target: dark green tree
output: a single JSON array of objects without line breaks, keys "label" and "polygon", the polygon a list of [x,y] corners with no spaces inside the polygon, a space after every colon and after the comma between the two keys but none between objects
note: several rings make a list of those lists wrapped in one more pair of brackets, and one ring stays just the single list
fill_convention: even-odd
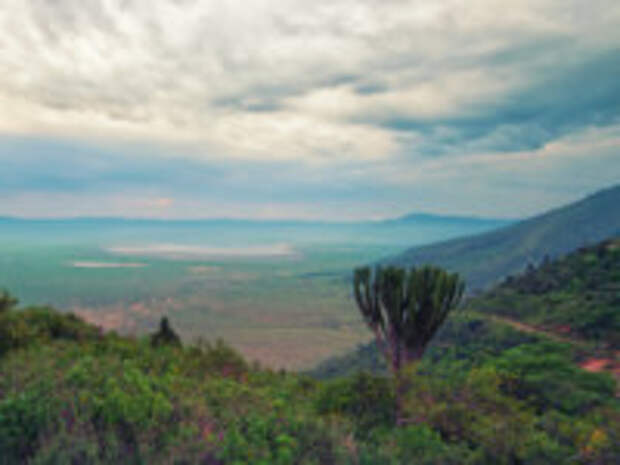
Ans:
[{"label": "dark green tree", "polygon": [[464,283],[456,273],[449,273],[439,267],[425,266],[419,269],[413,268],[408,271],[397,267],[377,268],[373,271],[368,267],[357,268],[354,273],[354,294],[357,305],[368,327],[373,331],[377,345],[393,374],[395,382],[396,412],[397,425],[406,422],[402,416],[402,401],[407,389],[402,376],[403,369],[417,361],[422,357],[426,348],[452,309],[458,305],[464,292]]},{"label": "dark green tree", "polygon": [[162,317],[160,321],[160,325],[158,331],[151,336],[151,346],[157,347],[167,345],[181,347],[181,341],[177,334],[170,326],[169,321],[167,317]]},{"label": "dark green tree", "polygon": [[5,290],[0,290],[0,313],[13,308],[18,304],[18,300]]}]

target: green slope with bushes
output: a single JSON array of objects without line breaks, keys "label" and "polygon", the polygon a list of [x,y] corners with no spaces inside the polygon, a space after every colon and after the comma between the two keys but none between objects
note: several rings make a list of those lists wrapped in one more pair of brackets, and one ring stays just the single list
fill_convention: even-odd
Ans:
[{"label": "green slope with bushes", "polygon": [[394,428],[393,391],[390,378],[361,372],[322,381],[302,374],[276,372],[247,364],[237,353],[221,342],[187,347],[162,344],[160,338],[133,339],[104,333],[74,317],[43,308],[4,308],[0,313],[0,464],[95,464],[99,463],[162,464],[314,464],[487,464],[614,463],[620,456],[620,408],[614,394],[614,381],[609,375],[584,372],[574,363],[572,348],[478,318],[453,317],[421,364],[408,376],[411,386],[405,405],[410,421],[407,427]]},{"label": "green slope with bushes", "polygon": [[518,321],[561,335],[566,338],[588,341],[602,349],[614,351],[620,350],[620,238],[604,241],[594,246],[582,248],[558,260],[545,260],[537,267],[530,267],[522,274],[508,277],[491,291],[471,300],[468,305],[472,309]]},{"label": "green slope with bushes", "polygon": [[[582,361],[590,356],[616,358],[620,343],[620,238],[612,238],[589,247],[585,247],[556,260],[545,258],[538,267],[530,266],[523,273],[506,277],[503,282],[481,295],[469,298],[462,309],[445,324],[433,342],[427,358],[436,358],[437,353],[443,354],[443,348],[452,346],[454,350],[474,350],[465,357],[486,353],[500,341],[515,345],[519,340],[548,339],[558,342],[564,342],[572,346],[575,361]],[[372,344],[360,346],[356,351],[344,356],[330,359],[319,365],[311,374],[322,378],[329,378],[362,369],[377,373],[384,370],[383,362]]]}]

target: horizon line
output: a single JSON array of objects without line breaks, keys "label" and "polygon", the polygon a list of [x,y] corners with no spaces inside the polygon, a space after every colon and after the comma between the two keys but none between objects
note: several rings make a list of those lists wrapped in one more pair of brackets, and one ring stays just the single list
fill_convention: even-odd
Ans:
[{"label": "horizon line", "polygon": [[35,221],[45,222],[50,221],[75,221],[79,220],[92,221],[108,220],[113,221],[174,223],[175,222],[251,222],[274,223],[278,222],[301,223],[320,223],[341,224],[376,223],[405,221],[409,219],[424,218],[443,220],[466,220],[494,222],[513,222],[520,221],[525,218],[509,218],[472,215],[445,214],[426,212],[414,212],[396,216],[380,218],[339,219],[320,218],[312,219],[308,218],[276,217],[264,218],[242,217],[192,217],[177,218],[155,217],[109,216],[104,215],[100,216],[95,215],[81,216],[52,216],[46,217],[36,216],[0,215],[0,220]]}]

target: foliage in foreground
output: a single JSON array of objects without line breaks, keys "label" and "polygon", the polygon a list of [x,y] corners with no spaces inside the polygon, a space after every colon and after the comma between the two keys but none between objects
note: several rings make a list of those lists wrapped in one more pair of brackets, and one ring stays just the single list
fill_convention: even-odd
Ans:
[{"label": "foliage in foreground", "polygon": [[[608,464],[619,460],[619,410],[612,381],[607,375],[586,373],[574,365],[565,346],[503,332],[465,319],[450,321],[446,331],[459,337],[459,344],[451,346],[445,335],[409,380],[411,384],[405,407],[411,421],[408,427],[394,428],[393,389],[389,378],[361,373],[326,381],[248,366],[240,356],[222,342],[183,347],[174,344],[153,347],[148,339],[137,340],[100,332],[76,318],[45,309],[3,310],[0,320],[4,348],[0,360],[0,464],[89,464],[93,463],[176,464],[381,464],[547,464],[551,463]],[[484,334],[485,353],[480,356],[479,336]]]}]

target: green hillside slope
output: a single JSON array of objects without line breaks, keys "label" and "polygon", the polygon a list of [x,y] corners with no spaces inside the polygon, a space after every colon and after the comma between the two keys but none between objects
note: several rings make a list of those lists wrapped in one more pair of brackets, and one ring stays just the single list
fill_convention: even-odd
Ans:
[{"label": "green hillside slope", "polygon": [[532,267],[520,275],[507,277],[504,282],[486,294],[470,300],[469,307],[479,311],[511,319],[568,337],[586,340],[616,350],[620,349],[620,238],[602,242],[595,246],[583,248],[556,261],[545,261],[538,267]]},{"label": "green hillside slope", "polygon": [[485,288],[504,276],[524,270],[528,263],[538,263],[547,255],[554,258],[583,246],[596,243],[609,237],[620,235],[620,185],[599,192],[578,202],[488,233],[410,249],[385,261],[406,266],[429,263],[438,265],[458,272],[465,277],[470,291]]},{"label": "green hillside slope", "polygon": [[[478,296],[468,299],[464,308],[449,320],[433,342],[427,359],[433,359],[447,347],[456,347],[460,350],[489,351],[499,340],[513,344],[527,337],[539,337],[569,344],[575,348],[574,357],[576,362],[591,357],[609,358],[613,369],[620,364],[615,358],[620,347],[620,238],[606,240],[593,246],[582,248],[562,258],[554,260],[546,259],[537,267],[532,266],[519,275],[509,276],[500,284]],[[383,362],[374,347],[374,342],[360,347],[355,352],[323,362],[312,374],[319,377],[332,377],[354,372],[360,369],[376,372],[384,371]]]},{"label": "green hillside slope", "polygon": [[358,374],[322,382],[294,373],[275,372],[247,365],[239,355],[222,343],[183,347],[174,345],[153,347],[146,338],[139,340],[102,333],[78,319],[46,309],[4,310],[0,309],[0,464],[79,464],[330,465],[444,465],[589,464],[618,463],[620,439],[619,404],[614,395],[614,381],[605,373],[587,373],[573,363],[569,347],[476,319],[454,320],[446,331],[454,341],[444,339],[411,376],[411,388],[404,404],[411,423],[405,427],[394,427],[394,392],[389,378]]}]

